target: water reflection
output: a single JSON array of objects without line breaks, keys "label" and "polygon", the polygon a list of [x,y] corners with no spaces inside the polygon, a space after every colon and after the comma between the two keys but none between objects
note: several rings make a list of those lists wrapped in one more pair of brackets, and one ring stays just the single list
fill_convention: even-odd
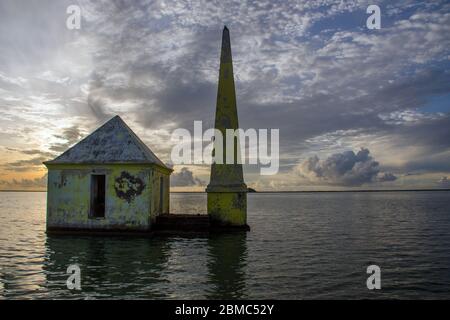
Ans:
[{"label": "water reflection", "polygon": [[[232,299],[246,297],[246,276],[245,272],[247,260],[246,233],[212,235],[208,237],[180,237],[130,238],[74,236],[48,236],[46,240],[46,253],[43,267],[46,278],[46,287],[53,297],[82,299],[91,298],[130,298],[161,299],[182,296],[186,298]],[[66,281],[69,275],[65,272],[70,264],[78,264],[81,269],[81,291],[67,290]],[[204,257],[193,261],[192,257],[201,255],[202,250]],[[203,291],[203,296],[197,294]]]},{"label": "water reflection", "polygon": [[247,251],[246,240],[247,234],[243,232],[227,234],[219,234],[211,235],[208,240],[208,281],[212,287],[207,294],[207,299],[236,299],[245,298],[246,294],[246,276],[245,272],[247,263]]},{"label": "water reflection", "polygon": [[[116,297],[127,298],[165,298],[164,291],[160,290],[165,281],[162,275],[167,263],[170,250],[170,242],[161,239],[129,238],[48,236],[46,242],[47,254],[44,268],[47,278],[47,287],[51,290],[61,291],[63,295],[72,294],[74,298],[87,298],[91,297],[100,298]],[[70,264],[78,264],[81,269],[82,288],[81,292],[67,290],[65,284],[68,277],[66,270]]]},{"label": "water reflection", "polygon": [[[249,218],[252,228],[251,233],[230,235],[152,238],[47,237],[45,233],[46,193],[0,193],[0,299],[50,299],[102,297],[120,299],[197,298],[304,299],[330,298],[345,299],[377,298],[428,299],[450,299],[450,237],[449,192],[417,192],[254,194],[249,195]],[[172,194],[178,204],[177,212],[198,212],[196,205],[206,203],[206,195]],[[66,268],[74,262],[82,266],[82,292],[71,291],[66,288]],[[365,268],[371,263],[382,267],[382,289],[376,292],[367,290]],[[187,204],[192,204],[192,209],[186,208]]]}]

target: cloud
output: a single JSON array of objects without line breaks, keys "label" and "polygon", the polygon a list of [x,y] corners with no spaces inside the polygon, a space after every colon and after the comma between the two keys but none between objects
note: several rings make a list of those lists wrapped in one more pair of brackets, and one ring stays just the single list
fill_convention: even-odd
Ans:
[{"label": "cloud", "polygon": [[[35,149],[26,149],[22,150],[17,148],[6,148],[6,150],[20,153],[34,157],[27,159],[22,159],[11,162],[7,162],[0,166],[9,171],[24,172],[35,171],[42,167],[44,161],[47,161],[53,158],[59,153],[66,151],[71,146],[80,140],[83,136],[78,127],[76,126],[72,126],[62,130],[61,132],[53,136],[54,138],[65,141],[63,142],[58,142],[50,144],[48,148],[50,151]],[[28,181],[24,180],[24,184]]]},{"label": "cloud", "polygon": [[336,153],[324,160],[320,160],[317,156],[311,157],[301,163],[295,167],[295,171],[301,176],[312,182],[332,185],[353,186],[359,186],[370,183],[377,182],[393,181],[397,178],[391,173],[385,173],[378,178],[379,171],[379,163],[372,158],[368,149],[363,148],[355,154],[353,151],[346,151],[342,153]]},{"label": "cloud", "polygon": [[61,143],[55,143],[53,144],[48,148],[52,151],[59,153],[61,153],[65,151],[71,146],[80,140],[83,136],[83,134],[82,134],[77,126],[73,126],[63,130],[61,134],[58,134],[54,136],[56,138],[61,140],[65,140],[65,142]]},{"label": "cloud", "polygon": [[45,189],[47,185],[47,174],[46,174],[42,176],[43,177],[32,179],[19,179],[21,180],[14,179],[10,181],[6,180],[0,180],[0,188],[4,190],[38,190]]},{"label": "cloud", "polygon": [[191,186],[202,185],[205,183],[199,179],[194,177],[193,172],[188,169],[189,168],[183,167],[180,172],[176,172],[171,175],[171,186],[174,187],[182,187]]},{"label": "cloud", "polygon": [[10,170],[18,172],[31,171],[36,170],[36,168],[42,166],[43,162],[48,160],[48,157],[38,156],[40,157],[35,157],[30,159],[24,160],[20,160],[12,162],[6,163],[4,166],[6,170]]},{"label": "cloud", "polygon": [[450,180],[446,177],[448,176],[446,176],[442,177],[438,182],[438,185],[443,188],[450,188]]},{"label": "cloud", "polygon": [[385,173],[381,175],[379,175],[378,180],[378,181],[383,182],[388,182],[397,180],[397,178],[394,174],[390,173]]},{"label": "cloud", "polygon": [[23,153],[23,154],[36,156],[36,155],[44,157],[50,158],[55,156],[55,153],[51,152],[48,152],[37,149],[30,149],[22,150],[15,148],[6,148],[7,150],[15,152]]}]

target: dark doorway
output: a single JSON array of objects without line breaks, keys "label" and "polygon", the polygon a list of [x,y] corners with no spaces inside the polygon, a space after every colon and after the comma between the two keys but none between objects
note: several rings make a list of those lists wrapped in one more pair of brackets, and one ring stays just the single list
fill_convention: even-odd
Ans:
[{"label": "dark doorway", "polygon": [[163,209],[164,193],[164,183],[163,185],[164,180],[163,177],[160,177],[160,195],[159,208],[159,212],[162,213],[163,213]]},{"label": "dark doorway", "polygon": [[105,191],[106,193],[105,184],[105,175],[91,175],[91,200],[90,213],[90,217],[95,218],[100,218],[105,217]]}]

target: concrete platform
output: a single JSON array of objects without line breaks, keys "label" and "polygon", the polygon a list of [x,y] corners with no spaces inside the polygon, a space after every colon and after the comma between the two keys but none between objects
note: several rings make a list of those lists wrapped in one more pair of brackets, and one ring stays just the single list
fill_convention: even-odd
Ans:
[{"label": "concrete platform", "polygon": [[241,226],[226,226],[214,225],[211,221],[210,216],[206,214],[164,214],[158,216],[155,222],[150,230],[141,230],[113,229],[84,229],[62,228],[53,228],[47,229],[47,234],[75,234],[84,235],[127,236],[131,235],[140,236],[149,236],[161,234],[167,234],[174,235],[179,234],[221,232],[249,231],[250,229],[249,225]]},{"label": "concrete platform", "polygon": [[208,232],[211,226],[210,219],[208,215],[204,214],[199,214],[195,215],[189,214],[164,214],[158,216],[151,230],[155,232],[172,232],[181,231]]},{"label": "concrete platform", "polygon": [[241,231],[249,231],[250,229],[249,225],[241,226],[219,226],[212,223],[209,215],[205,214],[165,214],[157,217],[155,224],[153,226],[152,231],[159,233],[195,232],[218,232]]}]

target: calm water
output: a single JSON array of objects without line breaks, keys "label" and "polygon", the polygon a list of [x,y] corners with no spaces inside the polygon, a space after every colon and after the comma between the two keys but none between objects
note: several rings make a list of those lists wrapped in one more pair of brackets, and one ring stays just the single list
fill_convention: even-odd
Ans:
[{"label": "calm water", "polygon": [[[66,298],[122,298],[169,299],[240,298],[311,299],[342,298],[347,299],[370,298],[450,298],[450,192],[256,194],[249,194],[248,220],[253,230],[246,234],[234,234],[206,237],[121,238],[113,237],[47,237],[45,231],[46,193],[0,193],[0,298],[27,298],[31,299]],[[172,212],[205,212],[206,196],[202,194],[172,194]],[[69,291],[65,286],[67,265],[80,264],[82,275],[82,292]],[[382,289],[375,292],[366,288],[366,267],[371,264],[380,265],[382,273]]]}]

